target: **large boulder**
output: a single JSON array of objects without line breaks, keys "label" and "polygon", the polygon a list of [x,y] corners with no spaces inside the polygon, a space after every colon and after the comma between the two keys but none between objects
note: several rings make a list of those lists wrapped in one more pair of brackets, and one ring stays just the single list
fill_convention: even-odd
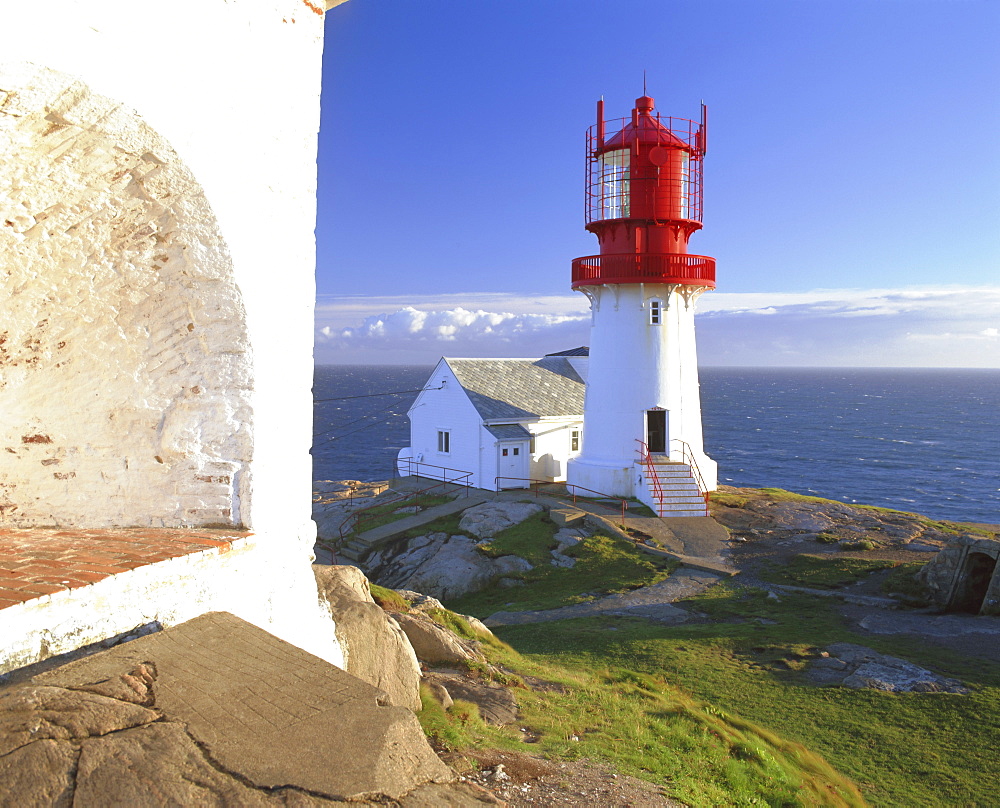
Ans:
[{"label": "large boulder", "polygon": [[494,501],[481,504],[465,510],[459,524],[460,529],[482,539],[491,538],[501,531],[525,520],[542,510],[541,506],[533,503],[502,501]]},{"label": "large boulder", "polygon": [[483,661],[483,657],[473,643],[461,639],[423,614],[404,614],[400,613],[393,616],[409,640],[420,661],[429,665],[439,665],[460,664],[470,661]]},{"label": "large boulder", "polygon": [[476,549],[476,542],[465,536],[447,536],[443,534],[434,534],[436,541],[431,543],[421,541],[424,537],[414,540],[417,546],[398,555],[379,571],[377,581],[382,585],[398,589],[415,590],[442,600],[447,600],[480,590],[498,578],[532,569],[531,564],[516,555],[491,559]]},{"label": "large boulder", "polygon": [[392,704],[407,707],[416,711],[420,709],[420,667],[412,646],[398,625],[375,602],[371,595],[369,582],[362,571],[352,566],[333,566],[313,565],[320,601],[328,607],[334,620],[337,638],[344,652],[346,670],[353,675],[384,691]]}]

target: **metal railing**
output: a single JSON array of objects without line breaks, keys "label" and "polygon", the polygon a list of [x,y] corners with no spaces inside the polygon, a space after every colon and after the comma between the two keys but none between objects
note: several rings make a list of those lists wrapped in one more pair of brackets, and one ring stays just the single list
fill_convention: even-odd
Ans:
[{"label": "metal railing", "polygon": [[715,288],[715,258],[690,254],[658,253],[626,253],[586,256],[574,259],[572,263],[572,288],[590,284],[633,283],[655,283],[693,285]]},{"label": "metal railing", "polygon": [[[354,511],[343,520],[338,529],[340,540],[338,547],[349,534],[363,532],[363,526],[380,518],[385,514],[372,512],[388,505],[396,505],[400,507],[406,507],[405,503],[412,500],[415,506],[419,505],[419,499],[438,489],[442,489],[443,494],[450,485],[464,486],[467,497],[471,486],[469,479],[473,472],[464,472],[459,470],[413,462],[418,466],[426,466],[448,472],[455,472],[455,476],[451,476],[425,488],[410,492],[396,492],[396,496],[385,498],[370,506]],[[409,476],[423,476],[412,472]],[[439,479],[433,477],[427,479]]]},{"label": "metal railing", "polygon": [[647,478],[651,480],[653,484],[653,493],[658,506],[658,516],[663,504],[663,490],[657,473],[646,443],[638,439],[635,440],[639,445],[640,462],[645,466]]},{"label": "metal railing", "polygon": [[628,502],[623,498],[590,489],[570,483],[538,480],[531,478],[523,478],[499,476],[495,478],[495,487],[498,492],[501,490],[499,484],[501,480],[508,480],[530,483],[524,488],[530,488],[538,498],[541,494],[541,486],[550,486],[565,489],[565,493],[557,490],[543,492],[549,496],[571,498],[575,505],[578,498],[587,500],[604,507],[610,507],[594,501],[595,497],[580,496],[576,491],[584,491],[601,499],[618,500],[622,519],[624,521],[628,507]]},{"label": "metal railing", "polygon": [[[439,480],[444,483],[463,485],[466,489],[466,496],[471,486],[472,472],[429,464],[409,457],[405,458],[399,458],[395,461],[393,469],[393,479],[408,476],[424,477],[430,479]],[[405,474],[401,468],[405,463]]]},{"label": "metal railing", "polygon": [[705,505],[706,515],[710,515],[709,506],[710,493],[698,466],[696,456],[688,443],[679,439],[672,439],[671,444],[675,443],[680,444],[682,460],[690,468],[692,477],[696,484],[704,499]]}]

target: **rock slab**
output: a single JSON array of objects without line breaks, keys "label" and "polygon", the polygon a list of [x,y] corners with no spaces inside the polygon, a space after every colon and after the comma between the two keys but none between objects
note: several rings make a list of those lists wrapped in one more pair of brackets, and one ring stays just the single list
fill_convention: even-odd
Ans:
[{"label": "rock slab", "polygon": [[[219,804],[256,804],[235,786],[207,783],[205,795],[186,792],[168,795],[159,791],[172,766],[196,779],[191,749],[176,729],[162,728],[166,722],[183,729],[195,748],[207,755],[212,767],[264,796],[293,787],[300,805],[333,800],[400,800],[426,784],[450,784],[455,775],[434,755],[411,710],[387,704],[384,692],[228,613],[209,613],[186,623],[37,675],[26,693],[3,694],[13,706],[13,727],[4,737],[17,737],[25,725],[17,708],[33,701],[53,713],[53,705],[62,704],[54,691],[110,680],[143,664],[155,669],[155,710],[121,702],[122,717],[106,719],[86,705],[111,700],[93,693],[74,692],[73,696],[88,700],[76,718],[51,720],[52,734],[133,725],[106,738],[90,736],[81,741],[76,805],[92,804],[80,797],[124,776],[131,755],[150,762],[172,750],[155,777],[142,775],[121,786],[121,804],[204,804],[210,790]],[[112,741],[128,748],[91,748],[90,743]],[[58,750],[51,749],[50,763],[58,768]],[[145,797],[136,803],[129,788]],[[145,724],[151,715],[160,720]]]},{"label": "rock slab", "polygon": [[947,693],[967,694],[969,690],[956,680],[942,677],[902,659],[877,653],[870,648],[850,643],[843,642],[830,645],[826,650],[827,656],[812,660],[806,674],[813,681],[820,684],[836,684],[855,689],[874,689],[888,692]]}]

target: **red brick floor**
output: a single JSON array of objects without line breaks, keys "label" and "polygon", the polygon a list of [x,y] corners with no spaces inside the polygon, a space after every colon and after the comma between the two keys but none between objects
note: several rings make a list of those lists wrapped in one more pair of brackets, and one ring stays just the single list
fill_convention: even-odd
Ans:
[{"label": "red brick floor", "polygon": [[232,542],[253,534],[237,530],[137,528],[121,529],[0,529],[0,610],[48,594],[89,585],[112,575],[168,559],[203,551],[211,547],[228,549]]}]

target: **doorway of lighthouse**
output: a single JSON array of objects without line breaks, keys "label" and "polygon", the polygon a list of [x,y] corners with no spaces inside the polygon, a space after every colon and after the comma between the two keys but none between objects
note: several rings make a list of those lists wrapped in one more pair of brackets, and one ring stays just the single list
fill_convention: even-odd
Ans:
[{"label": "doorway of lighthouse", "polygon": [[650,454],[663,454],[667,451],[666,447],[667,423],[666,419],[667,411],[661,408],[654,408],[646,412],[646,443]]}]

